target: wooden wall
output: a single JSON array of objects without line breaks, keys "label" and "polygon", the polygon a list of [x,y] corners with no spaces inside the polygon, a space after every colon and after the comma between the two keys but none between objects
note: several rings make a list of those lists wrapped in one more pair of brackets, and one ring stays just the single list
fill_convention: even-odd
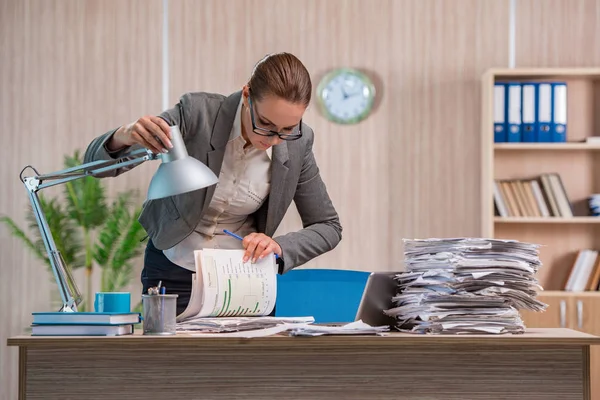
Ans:
[{"label": "wooden wall", "polygon": [[[25,227],[25,213],[29,204],[27,194],[18,177],[22,168],[30,163],[43,174],[63,169],[63,156],[79,148],[83,151],[90,140],[97,135],[146,113],[161,112],[161,43],[162,0],[113,0],[91,1],[47,0],[1,0],[0,6],[0,131],[5,149],[0,168],[0,213],[10,216]],[[43,264],[33,258],[2,224],[0,231],[0,400],[17,399],[18,367],[18,350],[6,347],[6,337],[22,332],[30,324],[32,311],[50,310],[50,295],[56,286]],[[142,188],[152,171],[151,164],[147,163],[129,175],[108,183],[111,193],[129,186]],[[84,275],[78,275],[78,287],[85,290]],[[62,191],[65,186],[41,192],[52,194]]]},{"label": "wooden wall", "polygon": [[[480,154],[479,150],[480,76],[487,68],[509,66],[509,28],[512,14],[515,22],[515,66],[597,66],[600,61],[600,0],[517,0],[512,11],[509,0],[211,0],[0,0],[0,126],[6,149],[0,172],[3,184],[0,194],[0,211],[23,223],[28,198],[18,178],[19,170],[29,163],[46,173],[62,168],[62,156],[84,146],[96,135],[148,113],[158,113],[163,107],[163,94],[171,105],[186,91],[202,90],[226,93],[239,89],[246,81],[254,63],[266,53],[285,50],[298,54],[313,75],[314,85],[331,67],[348,66],[363,69],[375,79],[380,97],[374,115],[357,126],[342,127],[328,122],[311,106],[305,119],[315,130],[315,155],[345,229],[340,247],[306,265],[315,268],[347,268],[363,270],[394,270],[402,267],[402,238],[479,235]],[[44,268],[0,225],[0,376],[1,400],[17,397],[17,351],[4,345],[8,336],[22,332],[29,324],[32,311],[47,309],[53,283]],[[143,192],[154,167],[148,163],[109,183],[111,192],[132,185]],[[168,4],[168,93],[162,93],[163,7]],[[299,216],[292,208],[279,231],[299,228]],[[139,293],[137,276],[131,292]]]},{"label": "wooden wall", "polygon": [[[507,64],[507,25],[509,8],[507,1],[376,1],[353,0],[349,1],[286,1],[266,0],[240,1],[234,9],[227,1],[171,1],[169,38],[171,62],[170,101],[175,102],[181,93],[191,90],[205,90],[229,93],[242,87],[248,78],[252,65],[267,52],[287,50],[299,56],[313,75],[314,85],[332,67],[349,66],[365,70],[376,82],[379,95],[377,111],[368,119],[357,126],[340,126],[326,121],[313,105],[304,120],[316,130],[314,152],[344,227],[342,242],[337,249],[309,263],[314,268],[347,268],[363,270],[387,270],[401,267],[403,237],[460,235],[477,235],[479,228],[479,139],[479,77],[487,67]],[[287,231],[301,226],[296,210],[292,208],[280,231]]]}]

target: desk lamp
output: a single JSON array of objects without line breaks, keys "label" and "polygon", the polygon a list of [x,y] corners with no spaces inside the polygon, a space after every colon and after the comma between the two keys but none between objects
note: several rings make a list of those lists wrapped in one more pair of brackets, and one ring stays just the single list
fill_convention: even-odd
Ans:
[{"label": "desk lamp", "polygon": [[[148,188],[147,199],[152,200],[180,194],[207,187],[219,182],[217,176],[205,165],[196,159],[189,156],[178,126],[171,126],[170,130],[173,147],[166,153],[158,155],[146,149],[138,149],[128,152],[118,159],[95,161],[48,174],[40,174],[31,166],[25,167],[21,173],[20,177],[26,188],[46,250],[54,277],[58,286],[63,304],[59,312],[75,312],[82,299],[76,284],[70,271],[66,266],[63,258],[56,246],[37,194],[39,190],[89,176],[95,176],[102,173],[124,167],[140,164],[148,160],[155,160],[160,158],[162,162],[153,176]],[[23,172],[30,167],[37,175],[29,177],[23,177]]]}]

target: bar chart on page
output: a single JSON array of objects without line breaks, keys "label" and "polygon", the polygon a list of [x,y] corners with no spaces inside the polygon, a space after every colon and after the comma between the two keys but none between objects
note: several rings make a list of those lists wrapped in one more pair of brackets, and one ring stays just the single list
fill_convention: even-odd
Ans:
[{"label": "bar chart on page", "polygon": [[214,254],[204,253],[203,258],[203,271],[207,276],[208,287],[216,290],[209,290],[211,299],[207,299],[211,304],[212,311],[210,315],[222,317],[266,315],[272,311],[276,298],[276,276],[273,259],[268,257],[255,263],[244,262],[236,251],[221,251]]}]

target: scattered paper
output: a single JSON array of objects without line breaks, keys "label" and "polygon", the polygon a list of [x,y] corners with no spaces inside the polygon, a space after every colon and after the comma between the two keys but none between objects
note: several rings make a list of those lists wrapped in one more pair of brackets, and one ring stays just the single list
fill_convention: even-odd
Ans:
[{"label": "scattered paper", "polygon": [[268,336],[288,331],[293,336],[349,335],[374,334],[389,331],[389,326],[373,327],[359,320],[343,325],[314,325],[314,317],[253,317],[233,318],[221,317],[217,318],[199,317],[177,324],[177,333],[200,337],[234,337],[251,338]]},{"label": "scattered paper", "polygon": [[197,317],[188,319],[178,323],[176,327],[177,331],[192,331],[208,333],[223,333],[265,329],[285,325],[314,323],[314,317],[276,317],[266,316],[264,317]]},{"label": "scattered paper", "polygon": [[355,335],[376,334],[389,331],[390,327],[386,325],[373,327],[365,323],[361,320],[339,326],[317,325],[307,325],[290,328],[290,335],[297,336],[310,336],[333,335],[346,335],[351,334]]},{"label": "scattered paper", "polygon": [[270,336],[278,334],[288,330],[296,324],[283,324],[274,326],[266,328],[238,331],[231,331],[227,333],[210,333],[210,331],[206,331],[190,330],[191,331],[178,330],[178,333],[196,337],[210,337],[208,338],[225,337],[252,338]]}]

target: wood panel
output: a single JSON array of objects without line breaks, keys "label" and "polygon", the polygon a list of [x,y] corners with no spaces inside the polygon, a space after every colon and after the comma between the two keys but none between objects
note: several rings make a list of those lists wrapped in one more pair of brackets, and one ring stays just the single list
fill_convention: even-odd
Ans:
[{"label": "wood panel", "polygon": [[[6,149],[0,169],[0,179],[3,185],[0,195],[0,213],[9,215],[23,228],[28,204],[26,192],[18,178],[20,170],[28,164],[35,166],[42,174],[63,169],[63,156],[77,149],[83,150],[92,138],[116,126],[128,122],[144,113],[160,112],[161,86],[161,24],[162,0],[135,0],[81,1],[55,0],[10,0],[0,2],[0,57],[2,64],[0,71],[0,108],[2,115],[0,126]],[[20,241],[13,238],[3,224],[0,228],[0,302],[2,306],[0,312],[0,399],[17,399],[18,370],[16,349],[5,347],[7,337],[21,332],[30,324],[32,311],[51,310],[50,296],[56,285],[42,263],[33,258]],[[145,191],[145,183],[153,169],[149,163],[125,177],[106,182],[110,193],[130,187]],[[61,192],[63,188],[52,188],[41,193],[52,195]],[[141,286],[136,278],[132,292],[139,293]],[[80,289],[84,289],[83,276],[78,276]]]},{"label": "wood panel", "polygon": [[[246,399],[280,398],[285,399],[363,399],[367,398],[397,399],[400,392],[403,399],[536,399],[551,400],[584,399],[584,393],[589,384],[584,377],[584,352],[581,347],[551,346],[500,346],[488,345],[438,346],[363,346],[355,345],[275,347],[247,346],[215,346],[211,348],[156,346],[141,349],[110,346],[106,348],[75,347],[68,350],[48,348],[27,348],[27,399],[62,399],[68,397],[99,399],[122,397],[130,399],[148,399],[150,389],[153,398],[225,399],[242,397]],[[66,385],[63,376],[78,376]]]},{"label": "wood panel", "polygon": [[[587,333],[595,335],[600,335],[600,297],[596,296],[588,296],[582,295],[573,298],[573,309],[571,322],[572,324],[571,328]],[[600,399],[600,346],[591,346],[590,352],[591,390],[592,395],[591,399],[594,400]]]},{"label": "wood panel", "polygon": [[[346,66],[361,69],[374,78],[378,95],[376,110],[370,118],[355,126],[340,126],[329,122],[316,110],[315,98],[304,119],[315,131],[314,151],[329,192],[340,215],[344,230],[342,242],[336,250],[307,263],[312,268],[345,268],[361,270],[394,270],[402,267],[402,237],[475,235],[479,233],[479,106],[480,76],[488,67],[507,65],[507,35],[497,34],[508,29],[508,1],[415,1],[405,0],[369,2],[358,0],[268,0],[238,1],[235,6],[218,0],[198,1],[173,1],[170,10],[170,102],[174,103],[182,93],[189,91],[214,91],[227,94],[242,87],[249,77],[254,63],[267,53],[285,50],[296,54],[310,70],[315,88],[321,76],[332,68]],[[284,233],[301,227],[295,207],[291,207],[279,231]]]},{"label": "wood panel", "polygon": [[600,62],[600,0],[520,0],[516,2],[516,50],[515,59],[516,67],[597,67]]}]

